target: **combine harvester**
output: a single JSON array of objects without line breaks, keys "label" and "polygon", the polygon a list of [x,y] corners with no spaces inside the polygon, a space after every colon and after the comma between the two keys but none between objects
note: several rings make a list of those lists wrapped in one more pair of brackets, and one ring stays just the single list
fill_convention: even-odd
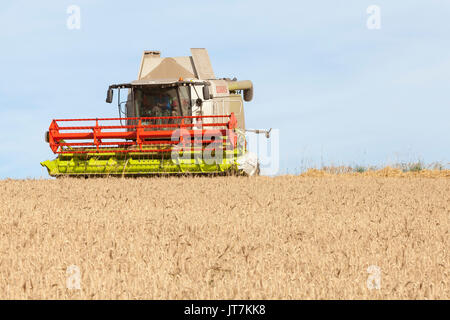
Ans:
[{"label": "combine harvester", "polygon": [[[113,90],[117,90],[119,118],[63,119],[53,120],[45,137],[52,151],[57,155],[57,159],[44,161],[40,164],[47,168],[49,175],[54,177],[69,176],[87,177],[92,176],[139,176],[160,174],[234,174],[255,175],[259,173],[259,165],[256,155],[248,151],[246,144],[243,100],[251,102],[253,95],[253,86],[251,81],[239,81],[226,78],[216,79],[206,49],[191,49],[192,56],[168,58],[161,57],[159,51],[144,51],[137,80],[130,83],[115,84],[108,87],[106,102],[112,104]],[[122,102],[119,95],[126,89],[127,100]],[[269,131],[252,130],[257,133],[265,133],[269,136]]]}]

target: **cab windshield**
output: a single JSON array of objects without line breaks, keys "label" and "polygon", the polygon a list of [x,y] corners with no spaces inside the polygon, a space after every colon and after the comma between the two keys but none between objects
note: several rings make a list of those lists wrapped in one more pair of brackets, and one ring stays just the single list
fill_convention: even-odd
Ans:
[{"label": "cab windshield", "polygon": [[164,117],[187,116],[191,115],[190,93],[189,87],[185,86],[178,87],[164,88],[152,87],[135,89],[135,109],[138,117]]}]

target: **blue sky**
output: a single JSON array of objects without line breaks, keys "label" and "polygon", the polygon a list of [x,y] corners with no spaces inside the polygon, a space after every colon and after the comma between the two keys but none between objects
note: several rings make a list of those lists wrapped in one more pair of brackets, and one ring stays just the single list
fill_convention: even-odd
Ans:
[{"label": "blue sky", "polygon": [[[114,3],[110,1],[3,1],[0,10],[0,34],[1,42],[0,65],[0,133],[2,137],[0,152],[0,178],[48,177],[38,162],[55,157],[44,141],[44,134],[53,118],[102,117],[116,117],[116,105],[105,104],[105,92],[109,84],[130,81],[136,78],[143,50],[159,49],[163,56],[188,56],[190,47],[204,47],[208,49],[217,76],[253,80],[256,96],[246,107],[247,128],[276,128],[280,130],[280,172],[295,172],[307,166],[319,166],[323,164],[380,165],[403,161],[450,162],[450,110],[449,106],[450,72],[450,1],[367,1],[363,0],[291,1],[131,1]],[[366,27],[367,7],[374,4],[381,8],[381,30],[370,30]],[[67,7],[77,4],[81,10],[81,30],[70,30],[66,27]]]}]

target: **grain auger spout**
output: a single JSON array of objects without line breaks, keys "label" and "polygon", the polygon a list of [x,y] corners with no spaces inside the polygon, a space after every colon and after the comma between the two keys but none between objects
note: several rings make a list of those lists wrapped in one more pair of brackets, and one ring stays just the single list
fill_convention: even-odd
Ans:
[{"label": "grain auger spout", "polygon": [[259,173],[259,166],[255,157],[247,149],[243,101],[250,102],[253,96],[253,85],[251,81],[239,81],[226,78],[217,79],[214,74],[207,51],[203,49],[191,49],[192,56],[186,57],[163,58],[158,51],[147,51],[143,53],[137,81],[110,85],[107,91],[106,102],[111,104],[117,91],[118,118],[56,119],[51,122],[45,137],[53,153],[57,155],[56,159],[41,162],[51,176],[138,176],[160,174],[240,174],[253,175]]}]

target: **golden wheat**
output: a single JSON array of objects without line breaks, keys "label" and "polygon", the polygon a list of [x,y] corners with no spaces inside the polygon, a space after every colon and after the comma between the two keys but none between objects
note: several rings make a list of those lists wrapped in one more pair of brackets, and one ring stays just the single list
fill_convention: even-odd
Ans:
[{"label": "golden wheat", "polygon": [[[303,176],[255,177],[118,179],[0,180],[0,299],[43,299],[123,299],[127,298],[172,299],[299,299],[345,298],[382,299],[449,298],[449,254],[450,179],[446,176],[401,175],[397,177],[369,174],[328,175],[308,173]],[[77,265],[81,272],[81,290],[67,289],[67,267]],[[380,289],[369,290],[367,286],[368,268],[371,264],[381,268]]]}]

